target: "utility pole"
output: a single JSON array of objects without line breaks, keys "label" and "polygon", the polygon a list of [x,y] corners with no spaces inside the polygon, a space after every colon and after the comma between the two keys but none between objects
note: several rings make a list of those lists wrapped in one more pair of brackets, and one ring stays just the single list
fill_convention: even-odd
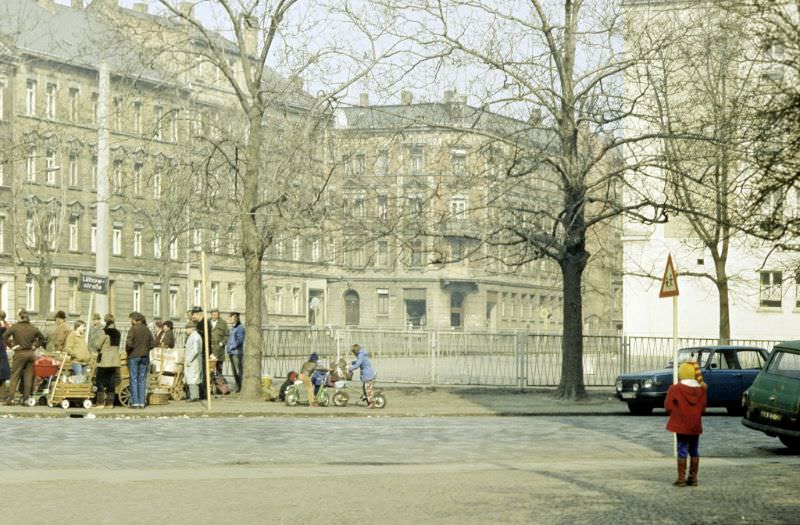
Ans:
[{"label": "utility pole", "polygon": [[[97,183],[96,230],[96,274],[109,278],[110,211],[109,206],[110,192],[108,171],[109,165],[109,131],[108,124],[109,118],[110,76],[109,67],[106,62],[102,62],[99,67],[99,85],[98,102]],[[95,309],[101,316],[109,313],[108,294],[97,294]]]}]

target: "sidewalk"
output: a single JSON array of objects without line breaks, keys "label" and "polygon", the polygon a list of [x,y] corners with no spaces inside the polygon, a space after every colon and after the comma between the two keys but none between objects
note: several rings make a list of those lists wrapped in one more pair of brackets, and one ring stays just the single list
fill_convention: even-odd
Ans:
[{"label": "sidewalk", "polygon": [[346,407],[335,406],[312,408],[305,406],[288,407],[283,402],[248,402],[229,397],[211,400],[211,411],[207,410],[205,402],[173,401],[166,405],[152,405],[143,410],[133,410],[121,407],[110,409],[90,409],[74,408],[67,410],[42,406],[31,407],[0,406],[0,418],[15,417],[63,417],[67,415],[81,417],[90,414],[100,418],[211,417],[386,417],[508,416],[565,415],[591,415],[627,413],[626,405],[614,398],[612,388],[590,388],[588,399],[578,402],[563,401],[553,398],[553,389],[528,389],[522,392],[516,389],[489,387],[433,387],[390,385],[381,385],[387,401],[386,408],[379,410],[369,410],[363,406],[353,406],[352,401],[357,398],[356,391],[350,388],[351,404]]}]

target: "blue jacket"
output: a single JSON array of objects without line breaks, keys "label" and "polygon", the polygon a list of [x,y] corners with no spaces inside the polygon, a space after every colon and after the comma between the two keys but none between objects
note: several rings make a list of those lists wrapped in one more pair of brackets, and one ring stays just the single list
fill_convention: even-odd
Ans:
[{"label": "blue jacket", "polygon": [[230,328],[228,336],[228,340],[226,348],[226,353],[229,355],[242,355],[245,335],[244,325],[240,323]]},{"label": "blue jacket", "polygon": [[374,380],[375,376],[375,371],[373,367],[366,351],[362,347],[357,355],[357,359],[353,361],[349,369],[350,372],[360,369],[360,378],[362,382]]}]

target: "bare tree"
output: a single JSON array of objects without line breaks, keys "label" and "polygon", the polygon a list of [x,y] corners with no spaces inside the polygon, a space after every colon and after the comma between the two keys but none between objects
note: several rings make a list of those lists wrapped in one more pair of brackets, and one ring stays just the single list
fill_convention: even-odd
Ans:
[{"label": "bare tree", "polygon": [[[517,266],[544,256],[559,266],[562,278],[563,306],[562,368],[558,396],[573,399],[585,396],[583,377],[583,275],[591,254],[587,248],[587,232],[624,213],[640,215],[643,220],[659,220],[660,208],[643,197],[624,204],[619,199],[626,171],[638,168],[635,163],[625,163],[630,145],[646,137],[624,135],[621,131],[622,120],[631,113],[638,96],[627,97],[621,85],[621,75],[641,58],[626,52],[618,42],[622,27],[620,6],[615,2],[590,3],[578,0],[513,2],[419,0],[393,3],[400,31],[420,44],[420,59],[434,65],[432,72],[445,77],[448,68],[465,68],[476,82],[469,86],[480,95],[484,108],[516,116],[527,125],[491,134],[498,145],[506,145],[505,180],[496,182],[498,197],[493,204],[503,212],[490,214],[488,233],[481,242],[501,248],[503,260]],[[552,192],[549,199],[541,200],[528,190],[545,186]]]}]

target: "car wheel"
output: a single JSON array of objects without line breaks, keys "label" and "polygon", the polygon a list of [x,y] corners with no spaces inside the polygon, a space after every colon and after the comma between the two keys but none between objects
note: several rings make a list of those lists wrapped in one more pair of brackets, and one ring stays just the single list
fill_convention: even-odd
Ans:
[{"label": "car wheel", "polygon": [[651,414],[654,407],[650,404],[629,402],[628,407],[631,414],[638,415],[647,415]]},{"label": "car wheel", "polygon": [[726,410],[728,415],[735,416],[740,416],[744,414],[744,407],[743,407],[739,404],[731,404],[726,406]]},{"label": "car wheel", "polygon": [[780,441],[788,448],[795,452],[800,452],[800,438],[788,436],[779,436]]}]

